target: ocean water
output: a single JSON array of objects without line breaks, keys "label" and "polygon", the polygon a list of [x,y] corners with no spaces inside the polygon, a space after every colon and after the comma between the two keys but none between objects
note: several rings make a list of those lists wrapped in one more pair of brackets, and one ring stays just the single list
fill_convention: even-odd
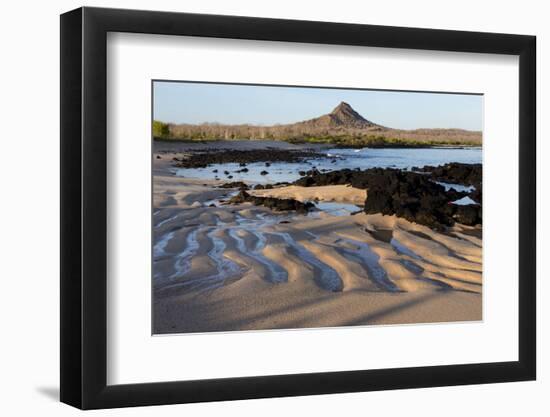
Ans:
[{"label": "ocean water", "polygon": [[[470,163],[482,163],[482,148],[425,148],[421,149],[405,148],[389,148],[377,149],[367,148],[359,149],[334,149],[325,149],[319,152],[325,154],[325,158],[311,159],[298,163],[272,163],[268,167],[264,162],[252,163],[246,165],[248,172],[242,173],[237,171],[243,168],[236,163],[222,164],[215,164],[205,168],[196,168],[190,169],[178,168],[173,171],[178,176],[205,179],[215,179],[231,181],[241,181],[251,184],[262,184],[282,182],[292,182],[300,178],[299,171],[307,171],[314,168],[320,171],[332,171],[346,168],[353,169],[358,168],[362,170],[375,167],[408,169],[429,165],[436,166],[451,162]],[[229,174],[224,174],[225,170]]]}]

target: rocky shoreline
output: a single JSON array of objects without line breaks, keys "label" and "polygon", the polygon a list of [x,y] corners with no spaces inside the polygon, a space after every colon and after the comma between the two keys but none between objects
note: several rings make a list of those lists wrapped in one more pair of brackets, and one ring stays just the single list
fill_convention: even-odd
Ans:
[{"label": "rocky shoreline", "polygon": [[445,182],[459,184],[472,185],[476,187],[482,183],[482,164],[467,164],[454,162],[438,166],[430,166],[428,165],[420,168],[416,167],[412,167],[412,171],[429,173],[432,179]]},{"label": "rocky shoreline", "polygon": [[301,162],[305,159],[325,158],[325,154],[320,154],[312,150],[287,150],[272,148],[265,149],[243,150],[225,150],[221,151],[208,149],[198,149],[193,151],[193,153],[183,154],[181,157],[172,157],[173,166],[179,168],[205,168],[211,165],[216,164],[237,163],[244,168],[248,163],[265,162],[266,167],[269,167],[271,163],[280,162]]},{"label": "rocky shoreline", "polygon": [[308,202],[303,203],[295,199],[282,199],[271,197],[260,197],[251,195],[242,189],[238,195],[234,196],[227,202],[230,204],[252,203],[256,206],[263,206],[271,209],[275,211],[295,211],[299,214],[305,214],[315,207],[314,203]]},{"label": "rocky shoreline", "polygon": [[[452,163],[441,166],[417,168],[413,171],[408,171],[390,168],[374,168],[362,171],[347,169],[322,173],[315,170],[307,172],[305,176],[295,181],[295,185],[307,187],[313,186],[336,185],[350,185],[356,188],[368,190],[368,197],[365,202],[364,211],[368,214],[380,213],[387,215],[396,215],[405,219],[437,229],[442,229],[447,226],[451,226],[456,222],[471,226],[481,224],[482,220],[481,193],[481,164],[460,164]],[[444,186],[437,184],[434,180],[444,180],[450,183],[459,184],[462,179],[467,179],[467,184],[475,184],[476,189],[472,192],[456,191],[452,189],[446,190]],[[471,197],[477,204],[464,205],[452,204],[456,201],[467,196]]]},{"label": "rocky shoreline", "polygon": [[437,181],[450,183],[453,184],[461,184],[474,186],[475,190],[468,195],[475,201],[480,204],[482,203],[482,164],[449,163],[441,166],[425,166],[421,168],[418,168],[418,172],[422,172],[429,173],[431,178]]},{"label": "rocky shoreline", "polygon": [[[250,149],[231,149],[201,148],[169,154],[157,154],[157,158],[165,159],[161,163],[168,164],[174,168],[195,168],[204,169],[216,164],[212,171],[217,181],[222,174],[230,181],[217,186],[218,188],[233,189],[241,191],[278,189],[289,186],[312,187],[343,185],[367,191],[368,196],[364,202],[360,204],[366,214],[375,214],[394,215],[436,230],[443,230],[457,223],[472,226],[482,225],[482,164],[453,162],[438,166],[428,165],[406,169],[394,168],[348,168],[331,170],[316,168],[311,159],[335,159],[333,155],[318,150],[306,148],[295,149],[283,149],[269,146],[264,148]],[[272,196],[267,200],[262,200],[251,191],[234,196],[230,203],[237,204],[248,202],[278,211],[294,210],[303,213],[308,212],[313,207],[305,207],[301,201],[290,201]],[[312,169],[295,171],[299,178],[288,182],[272,180],[266,183],[257,183],[256,179],[248,181],[247,177],[269,176],[273,170],[272,164],[281,163],[309,164]],[[239,165],[237,170],[224,169],[222,164],[231,164]],[[233,172],[240,174],[233,181]]]},{"label": "rocky shoreline", "polygon": [[[409,171],[390,168],[374,168],[362,171],[347,169],[322,173],[315,170],[309,171],[293,185],[304,187],[342,185],[348,185],[355,188],[367,190],[368,196],[364,203],[364,213],[371,214],[395,215],[439,231],[452,226],[457,222],[469,226],[482,225],[481,188],[481,164],[457,164],[453,163],[437,167],[424,167]],[[278,211],[294,210],[300,213],[308,212],[315,206],[291,199],[282,199],[252,196],[245,191],[247,184],[239,182],[223,184],[223,188],[237,188],[242,191],[230,200],[229,204],[241,204],[245,202],[265,206]],[[463,181],[467,184],[475,184],[474,191],[457,191],[452,188],[447,189],[434,181],[443,180],[456,184],[456,181]],[[475,203],[463,205],[454,202],[469,196]]]}]

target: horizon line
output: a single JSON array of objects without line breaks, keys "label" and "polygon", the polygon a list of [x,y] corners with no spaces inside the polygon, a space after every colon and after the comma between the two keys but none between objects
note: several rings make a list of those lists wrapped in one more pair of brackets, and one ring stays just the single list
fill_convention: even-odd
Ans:
[{"label": "horizon line", "polygon": [[[403,93],[409,97],[416,95],[429,95],[467,97],[467,96],[484,98],[484,93],[470,92],[417,90],[346,87],[249,83],[160,79],[151,79],[152,107],[153,119],[175,125],[198,125],[213,124],[229,126],[240,126],[245,125],[263,127],[270,127],[293,124],[311,120],[329,114],[343,103],[348,104],[353,101],[352,97],[346,97],[345,92],[349,92],[352,96],[354,92],[389,93]],[[228,118],[223,108],[211,114],[201,114],[206,117],[193,117],[189,118],[183,114],[170,114],[166,111],[159,115],[159,109],[166,109],[166,103],[155,96],[158,88],[162,88],[166,91],[171,91],[170,83],[176,86],[199,86],[256,87],[261,90],[264,86],[269,90],[283,89],[294,90],[321,90],[342,92],[342,97],[335,100],[333,105],[329,108],[327,99],[322,107],[318,105],[314,106],[316,110],[312,112],[305,103],[299,108],[294,108],[292,114],[287,111],[286,117],[281,118],[275,113],[270,116],[264,112],[264,116],[259,119],[254,117],[254,106],[248,110],[235,105],[228,109],[228,114],[236,112],[242,113]],[[360,110],[350,105],[353,110],[365,119],[381,127],[394,130],[445,129],[455,129],[473,132],[483,132],[483,123],[479,126],[466,126],[462,121],[453,125],[444,122],[453,122],[453,120],[437,120],[437,116],[433,121],[421,117],[416,123],[410,117],[408,125],[403,127],[403,123],[397,123],[398,127],[389,127],[397,125],[391,121],[393,113],[390,108],[383,112],[375,111],[376,115],[370,113],[371,109],[365,112],[364,103],[359,105]],[[171,106],[192,105],[184,99],[171,102]],[[225,121],[216,120],[219,115]],[[412,116],[416,107],[412,106]],[[217,103],[213,102],[212,106],[216,107]],[[372,120],[383,120],[378,122]]]}]

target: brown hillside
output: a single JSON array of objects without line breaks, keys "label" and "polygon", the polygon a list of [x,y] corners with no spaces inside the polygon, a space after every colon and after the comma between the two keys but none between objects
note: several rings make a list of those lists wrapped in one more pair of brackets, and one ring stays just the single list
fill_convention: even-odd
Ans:
[{"label": "brown hillside", "polygon": [[168,134],[154,134],[157,139],[170,140],[208,140],[261,139],[280,140],[292,142],[319,142],[353,146],[403,146],[412,145],[417,146],[447,144],[457,145],[461,144],[479,146],[482,142],[482,136],[481,132],[458,129],[424,129],[406,130],[394,129],[377,124],[365,118],[345,102],[341,102],[329,113],[312,119],[294,123],[269,126],[262,126],[246,124],[236,125],[225,125],[217,123],[189,124],[169,124],[157,122],[166,127]]},{"label": "brown hillside", "polygon": [[382,127],[366,119],[357,112],[346,102],[342,102],[336,107],[335,107],[331,113],[323,115],[319,117],[301,122],[296,123],[293,125],[300,126],[298,125],[308,126],[314,128],[339,128],[362,129],[378,128]]}]

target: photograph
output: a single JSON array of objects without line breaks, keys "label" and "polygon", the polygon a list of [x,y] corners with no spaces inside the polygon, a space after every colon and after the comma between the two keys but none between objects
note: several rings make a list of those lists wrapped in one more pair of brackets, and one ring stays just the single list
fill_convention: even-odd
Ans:
[{"label": "photograph", "polygon": [[362,326],[482,321],[483,269],[482,254],[483,94],[468,92],[410,91],[310,86],[246,84],[176,80],[152,80],[152,226],[152,331],[153,335]]}]

